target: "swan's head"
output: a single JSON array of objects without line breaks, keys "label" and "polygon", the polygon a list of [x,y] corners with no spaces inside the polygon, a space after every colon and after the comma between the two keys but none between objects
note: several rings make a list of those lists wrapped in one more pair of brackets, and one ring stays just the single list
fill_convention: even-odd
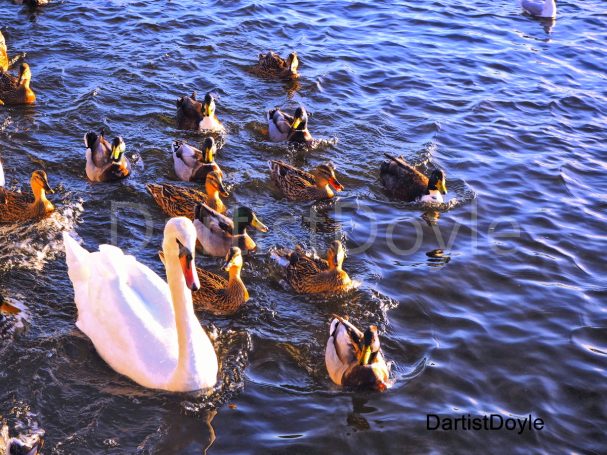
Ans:
[{"label": "swan's head", "polygon": [[193,291],[200,289],[200,284],[194,261],[196,241],[196,231],[192,222],[183,216],[169,219],[165,227],[164,233],[163,248],[165,259],[167,261],[177,257],[181,266],[187,287]]}]

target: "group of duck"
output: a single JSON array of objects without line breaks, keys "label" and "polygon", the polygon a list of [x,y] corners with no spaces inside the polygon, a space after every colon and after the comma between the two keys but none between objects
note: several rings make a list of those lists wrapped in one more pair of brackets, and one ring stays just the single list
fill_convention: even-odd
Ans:
[{"label": "group of duck", "polygon": [[[269,231],[250,207],[236,207],[228,218],[228,209],[222,199],[230,196],[223,182],[223,172],[215,160],[217,145],[213,135],[226,133],[216,114],[216,97],[208,92],[200,102],[194,94],[177,99],[176,128],[207,133],[200,149],[184,141],[174,141],[171,149],[175,173],[181,181],[202,184],[204,189],[174,184],[148,184],[147,189],[156,203],[170,218],[166,224],[160,257],[166,269],[166,282],[150,269],[115,246],[100,244],[98,252],[88,252],[69,234],[63,233],[69,276],[73,284],[78,315],[76,325],[90,338],[99,354],[113,369],[145,387],[177,392],[193,391],[213,387],[217,382],[218,361],[212,342],[195,315],[195,310],[222,316],[234,315],[250,297],[241,276],[245,253],[255,250],[256,244],[247,231],[249,226],[261,232]],[[390,386],[389,369],[381,349],[377,327],[372,325],[361,331],[346,317],[333,315],[325,352],[325,363],[331,380],[339,385],[385,390]],[[329,246],[324,260],[298,246],[291,250],[275,248],[271,256],[285,268],[286,282],[299,294],[342,293],[351,290],[354,284],[343,267],[345,252],[343,244],[336,240]],[[445,172],[437,168],[427,177],[401,158],[386,154],[387,160],[380,166],[379,177],[388,195],[404,202],[441,203],[447,191]],[[269,163],[270,179],[289,201],[316,201],[332,198],[345,188],[337,179],[335,166],[325,163],[308,172],[278,160]],[[49,216],[56,208],[46,196],[53,192],[44,170],[34,170],[30,180],[32,195],[5,188],[5,175],[0,161],[0,224],[33,222]],[[102,130],[84,134],[86,177],[93,182],[114,182],[131,175],[131,163],[125,154],[126,142],[119,136],[109,141]],[[32,76],[29,64],[21,62],[17,76],[10,73],[24,55],[9,58],[4,37],[0,32],[0,106],[35,104],[36,96],[30,85]],[[277,108],[266,112],[267,134],[270,141],[311,144],[314,140],[308,128],[308,114],[304,106],[299,106],[292,115]],[[294,51],[285,60],[272,51],[260,55],[252,71],[263,78],[293,79],[298,77],[299,58]],[[227,279],[195,266],[196,250],[208,255],[226,258],[222,269],[229,275]],[[553,17],[557,14],[554,0],[523,0],[522,5],[527,12],[537,17]],[[31,6],[46,4],[45,0],[18,0]]]}]

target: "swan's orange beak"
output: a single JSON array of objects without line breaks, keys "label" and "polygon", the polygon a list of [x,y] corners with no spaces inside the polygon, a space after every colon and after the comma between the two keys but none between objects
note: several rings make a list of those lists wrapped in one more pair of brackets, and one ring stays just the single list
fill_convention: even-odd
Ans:
[{"label": "swan's orange beak", "polygon": [[189,249],[185,247],[178,241],[179,245],[179,258],[183,273],[186,285],[191,291],[196,291],[200,288],[200,284],[198,275],[196,270],[194,261],[193,256]]}]

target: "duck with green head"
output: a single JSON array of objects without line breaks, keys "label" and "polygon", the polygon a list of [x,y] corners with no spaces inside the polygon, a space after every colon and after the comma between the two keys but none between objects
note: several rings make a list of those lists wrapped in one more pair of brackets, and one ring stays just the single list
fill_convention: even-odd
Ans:
[{"label": "duck with green head", "polygon": [[283,142],[285,141],[297,143],[309,143],[313,141],[313,137],[308,130],[308,115],[306,110],[302,105],[295,110],[293,117],[277,108],[269,111],[267,115],[268,129],[269,139],[274,142]]},{"label": "duck with green head", "polygon": [[335,315],[331,323],[325,354],[325,363],[330,377],[334,384],[356,388],[367,388],[379,391],[384,391],[392,385],[389,377],[389,369],[381,350],[377,326],[371,325],[363,332],[357,328],[345,318]]},{"label": "duck with green head", "polygon": [[111,143],[106,140],[104,136],[106,130],[102,129],[99,134],[92,132],[86,133],[84,137],[86,162],[85,170],[88,178],[94,182],[107,182],[120,180],[129,176],[131,171],[131,165],[125,154],[126,146],[122,137],[118,136],[113,139]]},{"label": "duck with green head", "polygon": [[221,170],[214,159],[216,151],[216,146],[214,138],[210,136],[204,139],[202,147],[202,151],[182,141],[175,141],[173,144],[173,157],[175,173],[182,181],[205,183],[207,174],[213,171],[216,171],[222,174]]},{"label": "duck with green head", "polygon": [[447,192],[445,172],[440,169],[436,169],[431,173],[429,178],[410,165],[402,158],[397,158],[386,153],[385,155],[389,160],[384,162],[381,166],[380,171],[380,179],[387,193],[391,196],[407,202],[419,201],[427,203],[443,203],[443,197]]},{"label": "duck with green head", "polygon": [[206,94],[203,103],[199,102],[196,98],[196,92],[193,92],[191,97],[184,96],[177,100],[177,128],[181,129],[214,132],[222,132],[224,129],[216,114],[216,108],[215,97],[210,92]]},{"label": "duck with green head", "polygon": [[203,203],[196,206],[194,223],[197,233],[197,238],[204,252],[212,256],[226,256],[232,247],[236,246],[245,252],[256,250],[256,244],[246,231],[249,226],[261,232],[268,232],[268,227],[261,222],[250,208],[246,207],[239,207],[234,211],[232,219],[220,213]]}]

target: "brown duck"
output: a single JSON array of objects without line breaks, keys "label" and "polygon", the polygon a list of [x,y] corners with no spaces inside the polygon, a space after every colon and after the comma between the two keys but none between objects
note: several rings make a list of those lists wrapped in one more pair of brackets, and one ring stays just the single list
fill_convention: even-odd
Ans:
[{"label": "brown duck", "polygon": [[295,52],[290,53],[287,59],[283,59],[275,52],[270,51],[265,54],[259,54],[258,61],[254,68],[255,73],[261,76],[285,79],[297,78],[299,76],[297,71],[299,64],[297,53]]},{"label": "brown duck", "polygon": [[0,201],[4,201],[0,206],[0,223],[19,223],[44,218],[54,211],[54,206],[46,197],[46,193],[54,193],[49,184],[46,173],[42,169],[32,173],[30,181],[33,197],[25,194],[0,188]]},{"label": "brown duck", "polygon": [[273,161],[268,161],[271,172],[271,179],[281,191],[287,199],[294,201],[306,201],[328,199],[334,197],[334,193],[330,186],[337,191],[342,191],[343,187],[338,181],[335,175],[335,170],[331,165],[325,164],[319,165],[311,174],[281,161]]},{"label": "brown duck", "polygon": [[148,184],[146,188],[155,201],[166,214],[171,217],[185,216],[190,219],[194,220],[194,211],[196,204],[201,203],[206,204],[215,210],[221,213],[225,213],[227,209],[219,196],[228,197],[229,194],[223,183],[221,173],[214,171],[207,174],[205,185],[205,189],[206,193],[197,189],[178,185],[168,184]]},{"label": "brown duck", "polygon": [[31,73],[29,65],[23,62],[20,67],[19,77],[15,77],[7,72],[0,72],[0,105],[34,104],[36,100],[36,96],[30,87]]},{"label": "brown duck", "polygon": [[331,243],[327,251],[327,260],[309,256],[299,244],[294,251],[290,252],[283,249],[278,249],[272,252],[272,257],[280,264],[286,266],[286,274],[287,282],[292,286],[296,293],[303,294],[326,293],[324,292],[341,293],[351,290],[353,282],[342,267],[345,256],[343,245],[340,241],[336,240]]}]

